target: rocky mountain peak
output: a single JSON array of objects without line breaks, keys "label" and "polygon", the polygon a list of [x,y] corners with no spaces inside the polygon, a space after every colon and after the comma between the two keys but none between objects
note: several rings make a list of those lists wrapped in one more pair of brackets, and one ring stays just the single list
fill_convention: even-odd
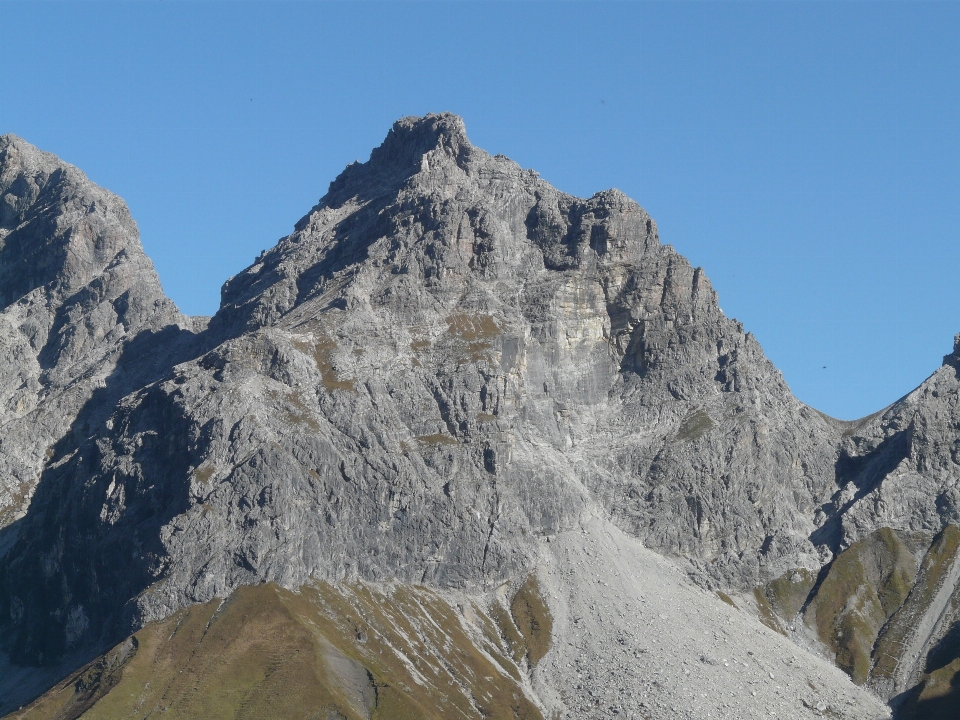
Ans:
[{"label": "rocky mountain peak", "polygon": [[[115,596],[78,599],[88,618],[109,616],[111,602],[137,602],[147,617],[265,578],[293,587],[309,577],[395,577],[444,585],[485,587],[532,563],[533,539],[575,527],[582,512],[600,511],[650,546],[691,559],[711,581],[747,585],[799,558],[817,558],[804,509],[829,498],[833,482],[830,427],[796,401],[754,340],[722,313],[706,275],[659,241],[653,219],[636,203],[614,189],[583,200],[563,193],[509,159],[472,148],[456,115],[434,115],[400,120],[366,163],[351,165],[294,231],[223,287],[223,302],[206,341],[217,346],[198,359],[169,369],[176,377],[122,399],[106,431],[115,450],[77,450],[76,458],[99,458],[97,468],[57,467],[9,563],[18,567],[48,542],[36,534],[69,504],[63,494],[82,496],[89,515],[77,537],[111,525],[94,543],[108,556],[133,532],[152,551],[150,562],[127,559],[109,566]],[[279,535],[243,530],[269,516],[285,528]],[[64,588],[89,581],[64,557]],[[299,507],[327,506],[337,504],[292,523],[279,520]],[[140,468],[119,493],[113,476],[134,464]],[[787,473],[753,472],[802,455]],[[162,572],[166,591],[138,595]],[[94,472],[100,480],[69,489],[84,472]],[[23,636],[24,652],[40,652],[39,645]],[[44,652],[61,652],[62,634]],[[216,571],[198,573],[214,557]]]},{"label": "rocky mountain peak", "polygon": [[416,163],[423,155],[438,149],[454,159],[461,151],[468,150],[473,147],[467,137],[464,121],[459,116],[449,113],[440,113],[417,117],[406,117],[395,122],[383,143],[371,153],[371,162],[377,164],[393,164]]},{"label": "rocky mountain peak", "polygon": [[121,199],[89,182],[81,171],[38,149],[16,136],[6,134],[0,141],[0,249],[0,307],[5,307],[39,287],[59,297],[65,297],[88,283],[123,253],[132,258],[134,254],[141,265],[151,264],[142,253],[135,224]]},{"label": "rocky mountain peak", "polygon": [[395,122],[382,144],[373,150],[368,161],[352,163],[331,183],[327,194],[321,201],[321,206],[338,207],[353,196],[368,199],[391,188],[395,188],[414,175],[430,168],[430,158],[435,164],[451,162],[464,167],[467,158],[474,149],[467,137],[464,122],[460,117],[449,113],[442,113],[416,117],[407,117]]},{"label": "rocky mountain peak", "polygon": [[[28,142],[14,134],[0,135],[0,155],[3,159],[0,174],[0,187],[6,192],[21,172],[30,176],[49,175],[66,165],[54,155],[40,150]],[[8,224],[9,214],[4,214],[3,224]]]},{"label": "rocky mountain peak", "polygon": [[[14,135],[0,137],[0,309],[18,303],[17,317],[55,314],[62,305],[76,314],[78,304],[110,301],[116,319],[128,330],[154,321],[154,310],[159,310],[161,324],[179,315],[172,302],[164,296],[158,277],[140,242],[138,229],[123,199],[91,182],[80,170]],[[39,336],[35,335],[30,342],[43,345]]]},{"label": "rocky mountain peak", "polygon": [[[105,647],[145,622],[267,582],[292,590],[319,583],[429,586],[445,593],[497,598],[555,561],[580,554],[592,537],[620,538],[603,558],[576,561],[541,601],[557,611],[559,638],[597,635],[602,657],[632,632],[626,611],[597,626],[578,624],[609,591],[597,578],[643,545],[672,558],[697,584],[743,593],[728,605],[762,608],[761,585],[791,623],[825,565],[880,527],[930,538],[960,515],[957,439],[958,377],[945,367],[902,402],[858,423],[835,422],[797,401],[751,334],[722,312],[708,278],[660,239],[653,219],[617,189],[582,199],[560,192],[528,169],[469,145],[461,118],[442,114],[399,120],[366,162],[350,165],[291,233],[223,286],[221,308],[208,329],[198,334],[162,294],[124,205],[71,168],[13,139],[1,147],[5,233],[0,256],[0,291],[13,300],[0,311],[0,345],[11,361],[0,374],[0,648],[19,663],[49,664],[84,648]],[[826,596],[817,621],[835,636]],[[590,610],[562,611],[566,595]]]}]

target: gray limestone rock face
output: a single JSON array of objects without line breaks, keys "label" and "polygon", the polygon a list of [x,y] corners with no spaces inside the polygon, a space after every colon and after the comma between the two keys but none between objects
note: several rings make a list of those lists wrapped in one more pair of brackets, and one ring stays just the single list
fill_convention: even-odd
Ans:
[{"label": "gray limestone rock face", "polygon": [[943,365],[916,389],[884,410],[857,423],[850,423],[843,435],[837,462],[837,493],[824,508],[828,518],[820,530],[823,541],[843,549],[881,526],[903,531],[939,532],[947,524],[960,525],[960,338],[958,334],[953,352],[945,357]]},{"label": "gray limestone rock face", "polygon": [[79,170],[11,135],[0,136],[0,357],[0,527],[7,525],[26,511],[43,466],[81,411],[114,371],[123,346],[142,333],[159,333],[167,326],[189,327],[190,323],[163,294],[158,279],[139,242],[137,228],[122,200],[90,182]]},{"label": "gray limestone rock face", "polygon": [[[556,478],[569,473],[625,528],[662,552],[687,556],[715,582],[747,585],[793,561],[819,566],[819,554],[809,542],[813,511],[833,494],[836,428],[794,399],[782,379],[740,324],[723,316],[708,278],[660,240],[651,217],[616,189],[582,200],[558,192],[534,173],[471,146],[459,118],[443,115],[398,122],[367,163],[349,166],[293,234],[224,286],[224,305],[213,323],[246,331],[266,325],[295,328],[323,322],[337,374],[363,381],[371,369],[390,376],[388,387],[424,384],[409,397],[398,391],[391,393],[408,411],[403,424],[422,436],[444,431],[467,447],[478,441],[501,477],[535,445],[531,458],[550,455]],[[430,385],[443,387],[442,399]]]},{"label": "gray limestone rock face", "polygon": [[[36,487],[27,513],[0,536],[0,643],[19,662],[47,662],[86,645],[107,645],[144,621],[266,580],[294,589],[312,580],[393,580],[485,592],[535,565],[541,541],[575,529],[599,514],[652,549],[677,559],[700,584],[748,589],[800,566],[816,572],[844,542],[900,512],[900,522],[936,525],[957,514],[957,351],[918,394],[852,431],[797,401],[751,334],[722,313],[706,274],[660,241],[655,223],[641,207],[615,189],[582,200],[559,192],[531,171],[472,146],[459,117],[446,114],[399,120],[367,162],[350,165],[288,236],[223,286],[221,308],[206,330],[181,317],[162,294],[122,203],[18,140],[5,140],[2,176],[35,178],[5,185],[4,236],[0,257],[4,352],[16,359],[0,378],[8,414],[46,413],[54,417],[41,445],[2,445],[0,459]],[[862,502],[907,456],[916,502],[871,515]],[[83,252],[43,264],[32,249],[43,242],[56,249],[73,241]],[[23,509],[6,470],[0,507]],[[29,284],[7,266],[36,268]],[[41,320],[6,314],[23,305]],[[75,402],[54,400],[76,385]]]}]

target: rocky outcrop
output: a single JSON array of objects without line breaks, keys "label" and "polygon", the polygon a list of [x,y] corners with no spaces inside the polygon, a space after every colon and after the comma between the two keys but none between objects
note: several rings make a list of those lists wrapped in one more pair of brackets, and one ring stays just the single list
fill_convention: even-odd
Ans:
[{"label": "rocky outcrop", "polygon": [[[56,453],[53,447],[77,420],[82,409],[102,415],[110,412],[111,402],[90,403],[95,391],[103,395],[109,378],[115,375],[121,354],[137,340],[149,352],[122,370],[133,377],[125,384],[135,387],[145,374],[136,366],[159,349],[173,345],[172,336],[192,325],[163,294],[158,279],[139,242],[137,228],[121,199],[88,181],[79,170],[11,135],[0,136],[0,357],[0,528],[25,513],[43,466]],[[94,432],[95,418],[84,417],[77,434]],[[6,547],[0,538],[0,555]]]},{"label": "rocky outcrop", "polygon": [[943,365],[915,390],[882,412],[845,432],[837,465],[839,491],[826,511],[838,520],[824,527],[832,531],[828,540],[844,545],[877,527],[886,526],[900,530],[936,532],[949,523],[960,524],[960,351],[960,339],[958,335],[953,353],[945,357]]},{"label": "rocky outcrop", "polygon": [[[109,646],[145,623],[265,581],[293,590],[317,582],[400,582],[481,594],[526,575],[543,561],[544,544],[598,518],[674,559],[700,584],[747,590],[794,570],[814,577],[837,552],[879,526],[857,504],[886,482],[907,438],[931,457],[956,463],[944,418],[956,418],[956,405],[901,404],[855,427],[833,421],[798,402],[749,332],[723,314],[707,277],[659,239],[655,223],[640,206],[614,189],[583,200],[559,192],[530,171],[471,146],[459,117],[435,115],[400,120],[367,162],[350,165],[291,233],[223,287],[221,308],[207,327],[179,316],[162,294],[119,200],[86,205],[107,219],[79,221],[71,203],[89,189],[77,172],[47,156],[37,156],[63,173],[30,170],[36,178],[75,178],[51,201],[17,190],[9,206],[34,208],[10,225],[0,257],[9,267],[37,267],[34,290],[3,275],[4,298],[43,292],[52,314],[44,341],[31,344],[10,330],[27,368],[57,359],[58,377],[83,377],[73,405],[54,405],[65,391],[37,370],[35,412],[57,411],[37,456],[4,439],[3,463],[31,457],[28,492],[3,507],[30,509],[0,535],[0,644],[19,663],[46,663],[82,648]],[[65,249],[46,275],[30,244],[52,241],[61,225],[62,244],[80,243],[80,261]],[[915,520],[928,504],[901,511],[905,520],[936,532],[949,515],[949,482],[944,481],[935,517]],[[942,368],[936,402],[956,378],[956,359]],[[912,465],[919,504],[929,465]],[[31,243],[30,217],[55,218]]]}]

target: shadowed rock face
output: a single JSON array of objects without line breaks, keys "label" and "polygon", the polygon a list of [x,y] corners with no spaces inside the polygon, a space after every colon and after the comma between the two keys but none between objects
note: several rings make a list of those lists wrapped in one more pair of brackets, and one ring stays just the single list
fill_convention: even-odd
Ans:
[{"label": "shadowed rock face", "polygon": [[[926,396],[858,426],[832,421],[796,400],[752,336],[721,312],[708,278],[659,239],[655,224],[642,208],[615,189],[582,200],[558,192],[533,172],[470,145],[460,118],[445,114],[399,120],[368,162],[350,165],[289,235],[223,286],[221,309],[201,334],[164,298],[121,201],[88,183],[77,171],[9,136],[3,142],[3,244],[0,249],[5,347],[18,361],[0,371],[6,399],[28,387],[32,411],[55,418],[28,443],[8,444],[7,429],[40,423],[6,400],[1,462],[23,468],[0,479],[9,524],[37,487],[28,512],[0,534],[0,643],[21,662],[47,662],[84,645],[112,643],[143,622],[265,580],[293,589],[315,580],[388,580],[481,591],[522,575],[537,562],[539,542],[600,514],[653,549],[682,559],[697,582],[746,589],[801,567],[815,574],[833,553],[879,526],[880,516],[858,519],[856,503],[884,484],[920,439],[955,469],[957,432],[936,418],[958,417],[955,403],[934,410]],[[905,522],[944,523],[952,508],[948,484],[933,500],[936,517],[901,508]],[[944,393],[956,383],[957,354],[941,370]],[[53,389],[78,387],[68,406]],[[917,460],[918,494],[929,474]],[[17,268],[35,268],[30,283]]]},{"label": "shadowed rock face", "polygon": [[[79,170],[11,135],[0,137],[0,357],[0,427],[0,526],[7,525],[25,511],[45,462],[51,462],[52,446],[63,437],[83,409],[94,394],[114,372],[125,345],[144,333],[159,333],[162,328],[191,326],[162,292],[158,278],[140,246],[137,229],[121,199],[88,181]],[[110,411],[109,402],[99,409],[100,414]],[[82,433],[91,429],[86,426],[75,429]],[[6,549],[0,540],[0,555]]]}]

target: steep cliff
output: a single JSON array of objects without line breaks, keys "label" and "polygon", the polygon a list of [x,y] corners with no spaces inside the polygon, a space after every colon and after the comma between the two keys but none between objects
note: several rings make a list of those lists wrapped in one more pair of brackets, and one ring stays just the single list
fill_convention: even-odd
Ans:
[{"label": "steep cliff", "polygon": [[[95,391],[102,396],[108,377],[116,374],[119,356],[139,338],[141,346],[161,347],[171,345],[174,333],[193,326],[163,294],[158,279],[139,242],[137,228],[121,199],[88,181],[79,170],[11,135],[0,136],[0,357],[0,524],[1,528],[25,512],[43,467],[55,455],[54,445],[76,423],[81,410],[109,412],[110,402],[90,403]],[[140,368],[126,367],[124,371],[135,376],[126,385],[137,386],[145,375]],[[93,417],[84,417],[75,432],[88,434]]]}]

